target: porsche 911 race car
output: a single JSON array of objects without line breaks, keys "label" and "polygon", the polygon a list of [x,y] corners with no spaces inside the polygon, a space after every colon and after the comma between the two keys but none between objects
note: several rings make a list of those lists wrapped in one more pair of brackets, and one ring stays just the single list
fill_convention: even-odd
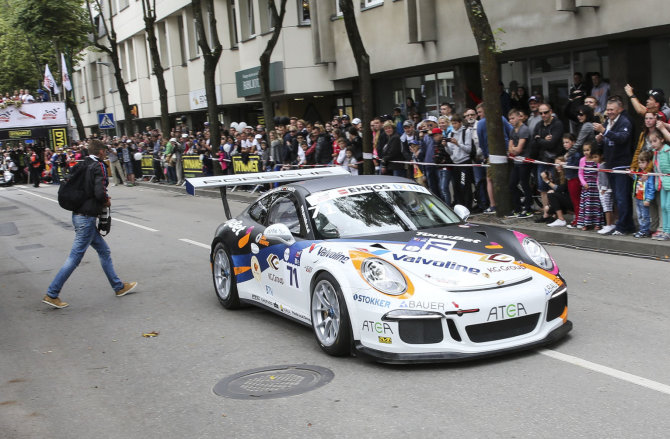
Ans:
[{"label": "porsche 911 race car", "polygon": [[555,262],[540,243],[520,232],[467,222],[468,210],[461,205],[452,210],[424,187],[404,178],[377,176],[352,176],[335,167],[306,170],[188,179],[187,191],[200,187],[221,187],[227,212],[225,186],[301,179],[264,193],[240,215],[218,226],[211,245],[211,263],[215,293],[223,307],[233,309],[251,303],[311,327],[320,347],[328,354],[339,356],[354,353],[388,363],[458,361],[502,354],[549,344],[565,336],[573,327],[568,318],[567,287]]}]

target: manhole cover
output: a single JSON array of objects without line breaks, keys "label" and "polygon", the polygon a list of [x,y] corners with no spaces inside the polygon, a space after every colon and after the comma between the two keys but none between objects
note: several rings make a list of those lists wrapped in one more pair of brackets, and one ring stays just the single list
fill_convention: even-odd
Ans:
[{"label": "manhole cover", "polygon": [[307,365],[286,365],[282,366],[271,366],[244,371],[225,378],[215,385],[213,390],[216,395],[237,399],[267,399],[285,397],[305,393],[329,383],[334,378],[334,373],[330,370],[323,367]]}]

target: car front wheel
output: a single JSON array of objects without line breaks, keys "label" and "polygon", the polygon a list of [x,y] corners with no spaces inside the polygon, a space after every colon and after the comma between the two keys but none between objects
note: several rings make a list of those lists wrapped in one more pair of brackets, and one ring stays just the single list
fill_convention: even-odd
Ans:
[{"label": "car front wheel", "polygon": [[240,307],[240,303],[236,285],[235,277],[231,258],[227,250],[222,243],[217,243],[212,254],[212,269],[213,281],[217,297],[220,303],[227,309],[236,309]]},{"label": "car front wheel", "polygon": [[344,356],[350,354],[352,339],[351,325],[345,301],[338,283],[329,273],[322,273],[317,278],[311,293],[311,313],[312,327],[319,346],[327,353],[334,356]]}]

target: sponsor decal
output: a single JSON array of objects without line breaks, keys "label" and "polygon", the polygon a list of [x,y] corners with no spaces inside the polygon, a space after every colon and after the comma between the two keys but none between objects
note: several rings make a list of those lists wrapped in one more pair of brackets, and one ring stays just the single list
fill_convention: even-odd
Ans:
[{"label": "sponsor decal", "polygon": [[255,242],[258,244],[265,246],[269,246],[269,243],[263,234],[257,234],[255,238]]},{"label": "sponsor decal", "polygon": [[262,275],[262,271],[258,260],[256,256],[252,256],[251,261],[251,269],[253,276],[256,280],[260,282],[261,280]]},{"label": "sponsor decal", "polygon": [[309,317],[305,315],[300,313],[293,310],[290,310],[290,315],[294,316],[295,317],[304,321],[310,321],[310,319]]},{"label": "sponsor decal", "polygon": [[429,194],[430,192],[421,185],[408,183],[390,183],[388,184],[383,184],[361,185],[344,187],[316,193],[311,195],[306,198],[310,205],[314,206],[324,201],[335,199],[355,194],[388,191],[406,191],[419,192]]},{"label": "sponsor decal", "polygon": [[445,311],[445,304],[440,302],[425,301],[411,300],[405,300],[400,303],[399,308],[428,310]]},{"label": "sponsor decal", "polygon": [[252,300],[254,300],[263,304],[269,307],[276,307],[276,303],[263,297],[253,294],[252,295]]},{"label": "sponsor decal", "polygon": [[284,279],[280,276],[277,275],[273,273],[267,273],[267,278],[272,282],[274,282],[281,285],[284,285]]},{"label": "sponsor decal", "polygon": [[312,252],[317,246],[317,244],[316,243],[312,243],[309,248],[308,253],[312,253]]},{"label": "sponsor decal", "polygon": [[392,344],[392,339],[393,338],[389,337],[378,336],[378,339],[380,343],[388,344]]},{"label": "sponsor decal", "polygon": [[457,241],[473,243],[479,243],[482,241],[478,239],[473,239],[455,235],[448,235],[438,234],[418,231],[416,236],[421,236],[437,238]]},{"label": "sponsor decal", "polygon": [[490,249],[501,249],[504,247],[496,242],[490,242],[490,244],[485,246],[485,248]]},{"label": "sponsor decal", "polygon": [[366,320],[367,321],[363,321],[362,329],[363,331],[374,332],[380,334],[386,334],[388,333],[393,334],[393,331],[389,323],[383,322],[378,322]]},{"label": "sponsor decal", "polygon": [[273,296],[273,291],[271,287],[267,285],[266,286],[266,294]]},{"label": "sponsor decal", "polygon": [[273,254],[269,254],[267,258],[268,265],[275,270],[278,270],[280,265],[279,258],[277,255]]},{"label": "sponsor decal", "polygon": [[301,214],[303,218],[304,225],[305,227],[306,233],[310,233],[309,222],[308,217],[305,210],[304,205],[301,205]]},{"label": "sponsor decal", "polygon": [[354,294],[353,297],[354,301],[360,302],[383,308],[389,308],[391,303],[390,301],[359,294]]},{"label": "sponsor decal", "polygon": [[559,285],[553,282],[548,284],[544,287],[545,293],[547,295],[549,295],[556,291],[559,287]]},{"label": "sponsor decal", "polygon": [[454,241],[443,241],[432,239],[419,237],[415,237],[407,243],[403,249],[403,251],[412,252],[418,252],[422,250],[428,251],[434,249],[442,251],[449,251],[455,246],[456,242]]},{"label": "sponsor decal", "polygon": [[59,108],[50,108],[52,109],[48,109],[44,110],[44,112],[42,116],[42,120],[54,120],[58,118]]},{"label": "sponsor decal", "polygon": [[487,267],[487,271],[492,273],[496,273],[515,270],[523,270],[528,269],[524,266],[520,265],[505,265],[501,266]]},{"label": "sponsor decal", "polygon": [[403,248],[402,250],[408,252],[417,252],[421,250],[428,241],[428,238],[425,238],[415,237],[407,243]]},{"label": "sponsor decal", "polygon": [[311,273],[313,271],[313,267],[311,266],[305,266],[304,269],[305,267],[305,272],[307,273]]},{"label": "sponsor decal", "polygon": [[283,257],[284,261],[288,261],[290,254],[290,249],[288,248],[286,248]]},{"label": "sponsor decal", "polygon": [[322,247],[320,247],[317,252],[319,256],[335,260],[343,264],[347,262],[350,258],[343,253],[335,251]]},{"label": "sponsor decal", "polygon": [[251,243],[250,248],[252,253],[254,254],[258,254],[260,250],[257,244],[255,243]]},{"label": "sponsor decal", "polygon": [[224,226],[230,229],[232,233],[238,236],[240,232],[244,229],[244,225],[242,221],[237,219],[230,219],[224,223]]},{"label": "sponsor decal", "polygon": [[454,270],[472,274],[479,274],[480,270],[478,268],[465,266],[453,261],[443,261],[424,258],[420,256],[415,257],[406,255],[400,255],[393,253],[393,257],[395,261],[402,261],[402,262],[418,264],[429,266],[433,266],[441,268]]},{"label": "sponsor decal", "polygon": [[498,253],[493,254],[483,255],[479,260],[483,262],[498,263],[506,263],[513,262],[515,259],[511,256],[506,254]]},{"label": "sponsor decal", "polygon": [[518,303],[514,304],[502,305],[491,308],[488,315],[487,320],[488,321],[492,319],[497,321],[498,320],[510,319],[512,318],[519,317],[522,315],[527,315],[527,311],[522,303]]},{"label": "sponsor decal", "polygon": [[251,230],[252,231],[254,227],[253,226],[248,228],[247,229],[245,234],[238,242],[238,247],[241,248],[245,247],[249,242],[251,234]]}]

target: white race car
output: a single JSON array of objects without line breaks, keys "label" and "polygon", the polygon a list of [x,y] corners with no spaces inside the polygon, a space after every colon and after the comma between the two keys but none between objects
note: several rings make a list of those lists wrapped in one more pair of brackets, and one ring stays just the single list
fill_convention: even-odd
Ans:
[{"label": "white race car", "polygon": [[[553,259],[537,241],[516,231],[466,222],[469,211],[460,205],[453,210],[422,186],[403,178],[375,176],[351,176],[347,174],[308,180],[284,185],[262,195],[240,215],[219,225],[211,245],[211,261],[215,293],[223,306],[233,310],[245,303],[259,306],[311,327],[321,348],[330,355],[364,355],[384,363],[460,361],[537,347],[559,340],[571,330],[573,324],[568,320],[567,287]],[[189,179],[189,189],[286,180],[340,174],[335,168],[248,175]]]}]

